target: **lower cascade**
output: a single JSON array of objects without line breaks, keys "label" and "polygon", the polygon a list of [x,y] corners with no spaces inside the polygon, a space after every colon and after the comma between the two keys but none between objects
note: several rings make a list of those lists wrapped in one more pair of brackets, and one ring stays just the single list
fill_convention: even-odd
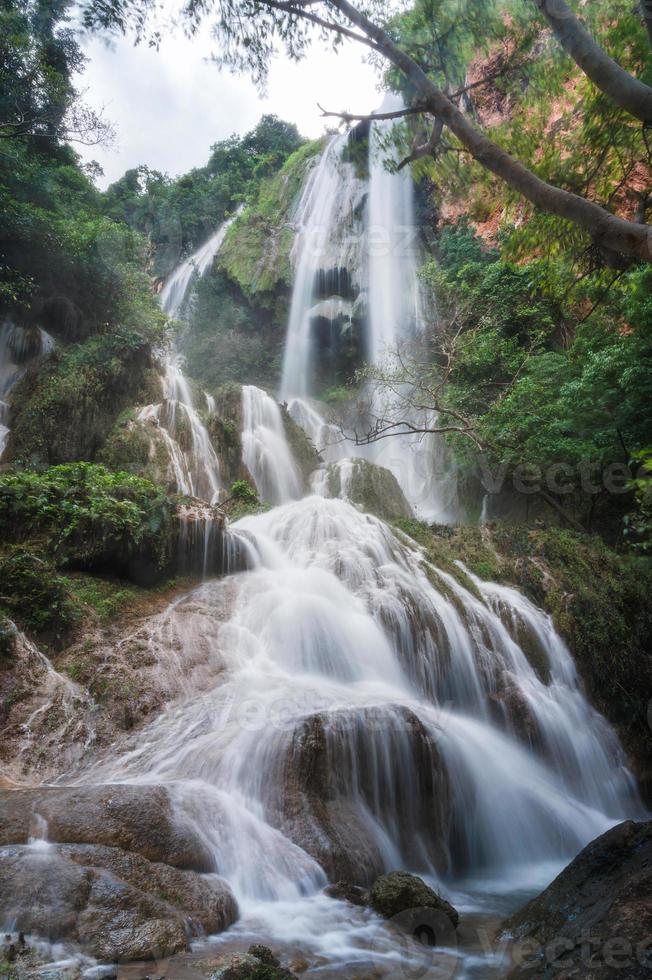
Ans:
[{"label": "lower cascade", "polygon": [[[330,879],[366,885],[382,872],[403,868],[416,872],[471,909],[486,906],[492,893],[517,891],[545,883],[584,845],[616,823],[643,811],[615,734],[584,697],[570,654],[547,615],[513,589],[482,581],[460,568],[452,572],[435,568],[411,540],[343,500],[311,496],[238,521],[233,530],[250,542],[249,571],[205,583],[167,611],[168,620],[182,616],[188,603],[201,614],[215,672],[210,681],[188,682],[186,693],[118,752],[62,780],[77,785],[108,783],[166,785],[179,815],[197,830],[238,900],[241,918],[235,932],[260,931],[317,949],[323,930],[343,928],[342,905],[320,894]],[[351,936],[361,924],[354,918],[329,950],[329,958],[368,956]],[[195,636],[178,629],[178,662],[191,658]]]}]

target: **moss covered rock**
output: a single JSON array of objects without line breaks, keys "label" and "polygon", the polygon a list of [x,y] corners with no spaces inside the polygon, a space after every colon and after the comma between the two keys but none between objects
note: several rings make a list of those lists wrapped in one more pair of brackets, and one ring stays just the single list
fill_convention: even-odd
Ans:
[{"label": "moss covered rock", "polygon": [[10,436],[6,456],[16,464],[39,467],[82,459],[92,461],[97,457],[120,413],[135,404],[157,400],[160,393],[160,377],[155,366],[150,345],[143,337],[131,331],[116,330],[109,334],[100,336],[56,353],[45,362],[30,369],[11,392]]},{"label": "moss covered rock", "polygon": [[281,413],[287,441],[293,456],[301,472],[305,489],[309,489],[309,478],[322,461],[318,452],[302,428],[294,420],[290,415],[285,405],[281,405]]},{"label": "moss covered rock", "polygon": [[360,458],[341,460],[327,467],[327,488],[330,496],[345,498],[360,506],[363,510],[384,519],[392,519],[412,516],[412,511],[394,475],[387,469]]},{"label": "moss covered rock", "polygon": [[290,257],[295,232],[291,221],[298,196],[307,174],[322,146],[322,141],[314,141],[303,146],[290,156],[279,172],[261,183],[257,196],[231,228],[219,253],[218,265],[242,290],[247,297],[270,302],[279,288],[288,290],[292,284]]},{"label": "moss covered rock", "polygon": [[397,871],[378,877],[369,891],[369,904],[378,914],[385,918],[391,918],[409,910],[428,908],[445,914],[455,929],[459,921],[459,916],[455,908],[432,889],[420,877],[404,872]]}]

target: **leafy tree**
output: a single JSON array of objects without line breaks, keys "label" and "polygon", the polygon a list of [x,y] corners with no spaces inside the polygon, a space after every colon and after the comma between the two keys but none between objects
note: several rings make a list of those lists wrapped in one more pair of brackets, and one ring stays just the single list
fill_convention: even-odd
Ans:
[{"label": "leafy tree", "polygon": [[164,276],[176,265],[181,257],[205,240],[234,207],[251,193],[257,182],[279,169],[285,160],[303,142],[295,126],[272,115],[264,115],[256,127],[242,137],[234,135],[213,145],[208,162],[205,167],[195,169],[175,180],[143,166],[127,171],[122,178],[109,187],[104,197],[104,205],[107,215],[128,225],[146,235],[154,247],[154,272]]},{"label": "leafy tree", "polygon": [[[376,0],[357,6],[347,0],[211,0],[191,0],[182,10],[191,28],[207,15],[215,16],[215,31],[221,46],[220,61],[236,70],[249,69],[261,83],[280,42],[291,59],[304,56],[315,34],[338,45],[346,38],[364,46],[397,71],[411,95],[408,107],[400,115],[418,116],[431,131],[425,142],[415,144],[411,158],[436,155],[443,149],[442,136],[446,129],[453,139],[452,149],[466,153],[541,211],[568,222],[589,236],[604,262],[614,264],[633,259],[652,260],[649,226],[618,216],[591,199],[590,192],[581,193],[550,183],[495,141],[460,106],[461,93],[447,91],[427,68],[423,67],[388,19],[387,3]],[[563,47],[571,52],[582,72],[613,105],[646,124],[652,120],[652,89],[645,78],[639,78],[609,58],[594,36],[571,15],[565,17]],[[133,24],[142,33],[148,8],[131,0],[87,0],[83,5],[87,25],[123,30]],[[428,17],[441,9],[443,4],[425,0],[416,0]],[[553,5],[545,0],[536,6],[554,19]],[[639,35],[644,36],[639,8],[632,17]],[[523,11],[523,2],[514,2],[514,7]]]}]

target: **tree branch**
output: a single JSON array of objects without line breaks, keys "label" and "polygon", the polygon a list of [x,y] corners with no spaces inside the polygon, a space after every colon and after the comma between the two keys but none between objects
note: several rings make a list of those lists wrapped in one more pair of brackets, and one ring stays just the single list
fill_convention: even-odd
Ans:
[{"label": "tree branch", "polygon": [[636,224],[611,214],[598,205],[579,196],[548,184],[478,130],[441,90],[432,81],[412,58],[395,44],[386,32],[371,21],[347,0],[329,0],[329,2],[372,39],[381,53],[405,75],[428,106],[428,110],[450,128],[459,141],[484,168],[495,174],[533,203],[537,208],[570,221],[587,231],[596,243],[608,255],[613,252],[648,261],[652,261],[652,230],[649,226]]},{"label": "tree branch", "polygon": [[[593,83],[617,105],[647,125],[652,125],[652,88],[629,74],[606,53],[587,31],[564,0],[532,0],[564,49]],[[643,0],[643,11],[647,1]]]},{"label": "tree branch", "polygon": [[440,143],[443,130],[443,124],[439,118],[436,118],[429,139],[423,144],[419,145],[415,142],[409,155],[399,162],[396,169],[399,171],[409,164],[421,158],[428,156],[435,156]]},{"label": "tree branch", "polygon": [[327,111],[321,104],[316,103],[321,113],[322,117],[334,117],[346,122],[375,121],[379,121],[396,119],[414,115],[422,114],[426,108],[424,105],[418,104],[399,110],[384,112],[375,112],[367,114],[356,114],[344,112]]}]

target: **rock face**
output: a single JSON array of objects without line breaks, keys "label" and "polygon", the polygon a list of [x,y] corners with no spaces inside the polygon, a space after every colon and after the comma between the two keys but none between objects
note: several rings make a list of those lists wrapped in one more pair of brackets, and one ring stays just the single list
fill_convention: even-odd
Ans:
[{"label": "rock face", "polygon": [[511,980],[522,980],[533,977],[570,977],[588,980],[607,980],[619,975],[630,980],[642,980],[652,973],[652,821],[641,823],[629,821],[615,827],[589,844],[553,882],[545,891],[504,923],[500,939],[513,942]]},{"label": "rock face", "polygon": [[419,877],[405,872],[399,871],[383,875],[376,879],[369,892],[369,906],[384,918],[388,919],[413,909],[430,909],[443,914],[448,918],[455,929],[458,925],[459,916],[455,908],[432,889]]},{"label": "rock face", "polygon": [[177,823],[167,791],[162,787],[121,784],[94,786],[64,787],[43,787],[0,792],[0,844],[26,844],[43,820],[47,826],[47,839],[54,843],[99,844],[135,852],[150,861],[163,862],[174,867],[202,872],[215,871],[213,858],[201,840],[188,828]]},{"label": "rock face", "polygon": [[412,510],[392,471],[359,458],[341,460],[337,463],[328,466],[326,486],[331,497],[339,497],[347,499],[358,505],[365,511],[387,520],[402,517],[413,517]]},{"label": "rock face", "polygon": [[[200,839],[176,819],[165,788],[153,786],[110,785],[83,787],[47,787],[31,790],[8,790],[0,792],[0,877],[4,883],[0,895],[0,920],[12,922],[15,929],[56,940],[78,941],[84,951],[104,962],[159,958],[186,949],[191,936],[222,931],[238,918],[237,904],[227,884],[214,872],[212,857]],[[49,840],[26,841],[45,834]]]},{"label": "rock face", "polygon": [[0,900],[0,917],[15,924],[15,929],[45,937],[51,941],[66,939],[78,942],[84,951],[103,961],[120,961],[158,958],[187,949],[191,936],[222,931],[237,919],[237,905],[226,884],[217,875],[205,876],[153,862],[115,847],[51,844],[4,847],[0,853],[0,874],[3,884]]}]

